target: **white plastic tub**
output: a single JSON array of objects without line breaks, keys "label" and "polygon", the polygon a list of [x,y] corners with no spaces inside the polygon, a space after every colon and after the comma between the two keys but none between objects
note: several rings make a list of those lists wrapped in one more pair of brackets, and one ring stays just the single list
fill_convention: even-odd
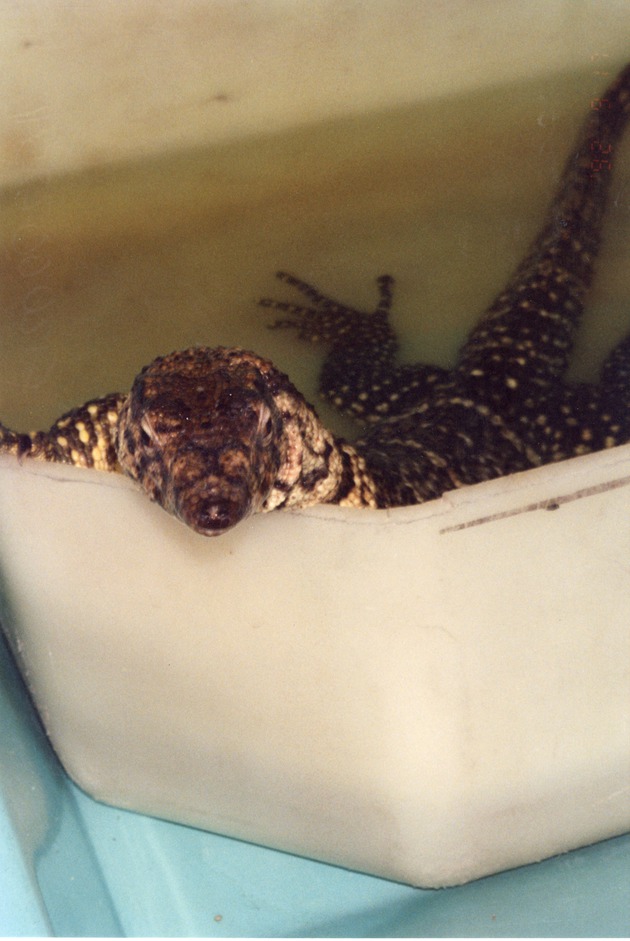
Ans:
[{"label": "white plastic tub", "polygon": [[332,508],[254,518],[219,540],[202,540],[151,504],[122,477],[2,461],[0,472],[1,556],[8,603],[2,620],[55,748],[69,773],[88,793],[109,802],[421,886],[449,885],[536,860],[630,829],[630,635],[628,631],[630,527],[620,524],[628,510],[630,448],[626,447],[463,490],[423,507],[366,514]]},{"label": "white plastic tub", "polygon": [[[5,629],[51,739],[69,774],[98,799],[418,885],[448,885],[547,856],[629,830],[630,703],[628,482],[630,459],[627,447],[458,492],[432,504],[388,514],[325,509],[253,519],[215,542],[196,537],[151,505],[125,479],[69,469],[0,462],[0,571]],[[156,355],[193,343],[246,345],[272,357],[313,400],[317,360],[290,336],[268,332],[254,298],[273,289],[272,271],[286,267],[357,307],[374,303],[373,276],[389,270],[397,277],[395,316],[406,358],[447,363],[462,336],[527,247],[581,118],[627,50],[628,3],[583,3],[396,3],[311,0],[307,3],[182,0],[177,9],[140,2],[0,7],[0,54],[13,81],[0,121],[1,206],[0,416],[15,428],[45,427],[64,410],[103,392],[129,388],[134,374]],[[604,249],[576,360],[576,375],[592,376],[596,363],[627,328],[624,159],[618,160]]]}]

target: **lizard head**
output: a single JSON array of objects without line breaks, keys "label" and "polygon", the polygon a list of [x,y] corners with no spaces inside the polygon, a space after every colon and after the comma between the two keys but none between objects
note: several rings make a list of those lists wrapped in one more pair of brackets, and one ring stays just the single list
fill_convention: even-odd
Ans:
[{"label": "lizard head", "polygon": [[203,536],[221,534],[252,513],[277,506],[301,470],[286,411],[279,403],[294,400],[306,404],[285,376],[268,361],[241,349],[194,348],[157,358],[140,372],[120,413],[118,428],[118,455],[121,468],[139,483],[153,500]]}]

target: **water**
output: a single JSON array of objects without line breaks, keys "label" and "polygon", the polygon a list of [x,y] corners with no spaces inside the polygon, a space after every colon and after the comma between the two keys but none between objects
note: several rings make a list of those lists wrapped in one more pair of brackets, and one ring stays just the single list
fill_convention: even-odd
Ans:
[{"label": "water", "polygon": [[[246,346],[272,358],[313,401],[321,353],[298,343],[290,333],[268,331],[269,312],[255,306],[259,295],[291,296],[272,276],[278,268],[293,271],[341,300],[369,310],[375,299],[374,277],[388,271],[397,278],[394,315],[405,359],[450,364],[466,332],[501,286],[534,235],[583,115],[606,80],[593,72],[514,85],[383,114],[362,115],[267,138],[239,141],[222,147],[32,184],[4,195],[1,206],[0,259],[0,416],[20,430],[48,426],[62,411],[104,392],[127,389],[140,367],[161,353],[194,344]],[[574,359],[573,376],[591,379],[608,348],[630,328],[630,235],[629,144],[619,151],[601,261]],[[336,429],[351,433],[355,427],[319,404],[320,412]]]}]

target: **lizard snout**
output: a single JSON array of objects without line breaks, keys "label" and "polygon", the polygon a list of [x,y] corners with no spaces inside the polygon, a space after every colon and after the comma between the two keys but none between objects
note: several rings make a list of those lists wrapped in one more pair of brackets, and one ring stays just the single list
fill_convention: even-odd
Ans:
[{"label": "lizard snout", "polygon": [[244,500],[214,495],[206,498],[182,500],[176,510],[176,515],[197,533],[206,536],[214,536],[223,534],[251,513],[252,502],[248,495],[244,495]]}]

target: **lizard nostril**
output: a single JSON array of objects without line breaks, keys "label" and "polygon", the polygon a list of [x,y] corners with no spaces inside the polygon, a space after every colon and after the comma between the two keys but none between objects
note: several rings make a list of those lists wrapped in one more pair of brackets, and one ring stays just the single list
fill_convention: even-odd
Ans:
[{"label": "lizard nostril", "polygon": [[239,522],[247,513],[248,507],[237,501],[226,499],[213,499],[206,501],[194,508],[192,512],[185,515],[185,522],[198,532],[204,535],[219,535]]}]

